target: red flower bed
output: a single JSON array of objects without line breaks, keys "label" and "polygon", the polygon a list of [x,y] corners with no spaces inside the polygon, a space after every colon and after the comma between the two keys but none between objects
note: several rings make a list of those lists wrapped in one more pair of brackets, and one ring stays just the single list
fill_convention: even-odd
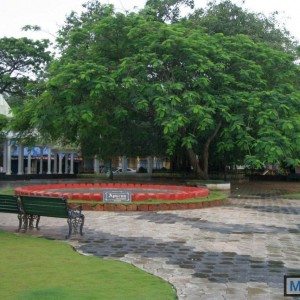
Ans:
[{"label": "red flower bed", "polygon": [[182,186],[164,185],[121,183],[62,183],[58,184],[52,184],[34,185],[19,187],[15,189],[15,194],[20,195],[45,196],[46,197],[63,197],[68,199],[77,200],[96,201],[103,202],[103,192],[109,190],[115,190],[130,191],[132,195],[132,202],[137,202],[152,199],[156,199],[169,201],[176,200],[181,200],[194,198],[207,197],[209,194],[209,190],[204,187],[192,187]]}]

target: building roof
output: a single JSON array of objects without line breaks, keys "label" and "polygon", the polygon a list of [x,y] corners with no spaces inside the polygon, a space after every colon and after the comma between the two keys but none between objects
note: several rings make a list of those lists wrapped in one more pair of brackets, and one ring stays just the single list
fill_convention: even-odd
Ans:
[{"label": "building roof", "polygon": [[11,109],[10,107],[4,98],[2,94],[0,94],[0,114],[4,115],[8,117],[12,117]]},{"label": "building roof", "polygon": [[[49,147],[41,147],[35,146],[33,147],[24,147],[23,149],[24,157],[28,157],[29,152],[33,158],[44,156],[48,156]],[[17,157],[19,153],[19,147],[17,147],[17,145],[14,141],[14,146],[11,153],[12,157]],[[74,152],[73,151],[74,159],[76,159],[79,157],[78,153]],[[57,151],[55,152],[52,148],[51,154],[57,153]],[[64,153],[63,153],[64,155],[66,154]]]}]

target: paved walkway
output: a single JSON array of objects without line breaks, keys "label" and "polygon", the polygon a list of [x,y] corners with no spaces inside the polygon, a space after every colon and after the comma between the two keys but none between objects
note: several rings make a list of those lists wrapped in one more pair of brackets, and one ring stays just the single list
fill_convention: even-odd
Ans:
[{"label": "paved walkway", "polygon": [[[69,242],[81,252],[98,256],[117,259],[134,264],[140,268],[166,279],[176,287],[179,299],[283,299],[283,274],[295,274],[300,275],[300,201],[287,200],[255,199],[233,199],[229,206],[193,210],[145,213],[86,212],[85,236],[79,240],[73,239]],[[62,239],[67,231],[67,225],[65,220],[50,218],[41,218],[41,231],[34,234],[42,234],[46,236]],[[14,215],[0,214],[0,229],[13,231],[17,225],[17,219]]]}]

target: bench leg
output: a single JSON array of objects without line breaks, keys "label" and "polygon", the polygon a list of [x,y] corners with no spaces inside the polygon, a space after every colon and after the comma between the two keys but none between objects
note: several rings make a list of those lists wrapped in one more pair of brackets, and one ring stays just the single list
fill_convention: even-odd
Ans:
[{"label": "bench leg", "polygon": [[[29,229],[33,229],[34,227],[37,228],[39,231],[38,225],[40,218],[40,216],[36,215],[30,215],[29,218]],[[34,220],[36,220],[36,222],[35,227],[34,224]]]},{"label": "bench leg", "polygon": [[36,229],[39,230],[41,229],[38,227],[40,219],[40,216],[37,216],[36,223]]},{"label": "bench leg", "polygon": [[66,239],[70,238],[71,234],[72,234],[72,230],[73,224],[72,223],[72,219],[68,218],[67,221],[69,228],[69,232],[67,236],[66,235]]},{"label": "bench leg", "polygon": [[29,229],[33,229],[33,215],[30,215],[29,218]]},{"label": "bench leg", "polygon": [[23,214],[18,214],[19,226],[17,231],[19,232],[21,229],[22,228]]},{"label": "bench leg", "polygon": [[30,216],[26,215],[23,215],[23,220],[24,224],[23,227],[25,232],[26,232],[28,228],[28,224],[29,222]]},{"label": "bench leg", "polygon": [[79,216],[81,217],[68,218],[67,221],[69,228],[69,232],[67,236],[66,235],[67,240],[72,234],[72,231],[75,234],[77,234],[79,228],[79,232],[81,236],[83,235],[82,228],[83,230],[84,220],[84,216]]},{"label": "bench leg", "polygon": [[83,215],[81,219],[80,230],[80,235],[83,236],[83,232],[82,232],[85,219],[85,218]]}]

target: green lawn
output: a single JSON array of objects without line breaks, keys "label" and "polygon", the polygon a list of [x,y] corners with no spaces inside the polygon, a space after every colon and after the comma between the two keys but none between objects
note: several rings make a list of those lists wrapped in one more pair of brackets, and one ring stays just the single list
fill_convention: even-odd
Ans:
[{"label": "green lawn", "polygon": [[196,179],[194,180],[190,180],[186,182],[188,186],[189,185],[193,186],[196,185],[203,185],[203,186],[207,184],[219,184],[230,183],[223,180],[200,180]]},{"label": "green lawn", "polygon": [[285,197],[285,198],[289,199],[300,200],[300,193],[288,193],[290,194],[286,194]]},{"label": "green lawn", "polygon": [[[228,198],[228,193],[221,191],[210,191],[210,194],[206,197],[197,198],[193,198],[181,200],[171,200],[151,199],[140,201],[127,203],[123,203],[121,204],[127,205],[136,204],[140,205],[141,204],[162,204],[166,203],[177,204],[196,203],[213,201],[218,200],[224,200]],[[90,204],[93,206],[95,206],[99,204],[103,204],[102,202],[96,201],[89,201],[83,200],[77,199],[79,200],[68,200],[69,203],[84,204]]]},{"label": "green lawn", "polygon": [[83,256],[74,251],[70,246],[63,242],[48,240],[41,238],[8,233],[0,232],[0,255],[1,259],[0,270],[0,299],[20,299],[24,300],[45,299],[146,299],[176,299],[176,293],[170,284],[131,265],[117,261],[111,260],[105,260],[91,256]]},{"label": "green lawn", "polygon": [[7,188],[0,188],[0,194],[9,195],[14,195],[14,188],[10,187],[5,187]]}]

